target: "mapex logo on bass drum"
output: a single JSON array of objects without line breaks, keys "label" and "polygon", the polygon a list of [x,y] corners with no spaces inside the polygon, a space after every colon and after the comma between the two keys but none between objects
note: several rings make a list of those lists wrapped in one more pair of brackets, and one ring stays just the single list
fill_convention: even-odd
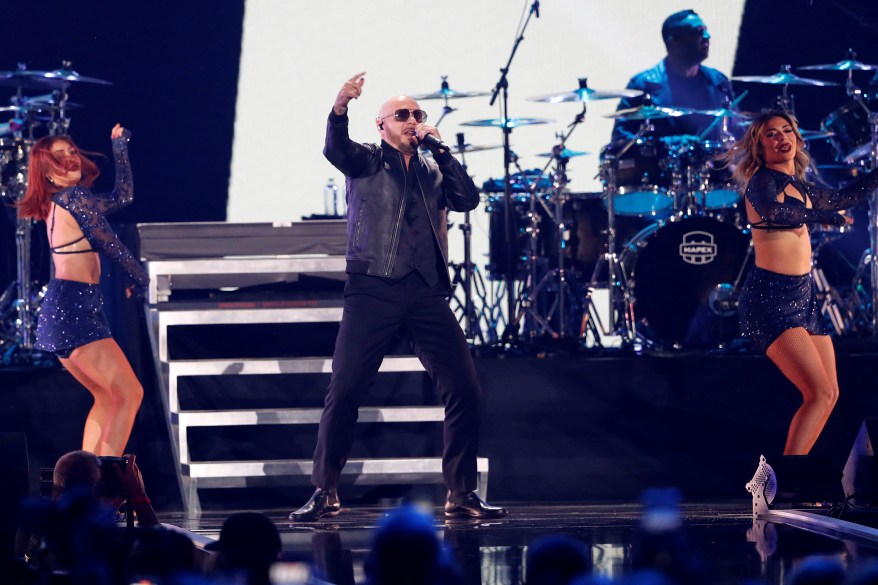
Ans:
[{"label": "mapex logo on bass drum", "polygon": [[717,246],[715,242],[713,234],[703,231],[693,231],[683,235],[682,242],[679,247],[680,256],[684,262],[695,265],[701,265],[711,263],[715,258],[717,254]]}]

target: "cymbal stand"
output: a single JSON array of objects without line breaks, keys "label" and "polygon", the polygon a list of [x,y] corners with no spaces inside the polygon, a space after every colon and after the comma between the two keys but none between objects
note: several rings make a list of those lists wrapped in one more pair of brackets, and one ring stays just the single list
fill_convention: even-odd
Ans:
[{"label": "cymbal stand", "polygon": [[534,0],[524,22],[521,26],[506,64],[501,70],[501,76],[494,88],[489,104],[493,105],[501,91],[503,95],[500,103],[501,119],[503,123],[504,181],[504,240],[506,244],[506,274],[504,275],[507,289],[507,313],[509,321],[502,337],[502,341],[507,344],[514,342],[518,336],[518,323],[513,327],[516,300],[513,294],[515,278],[513,256],[513,244],[514,240],[510,175],[509,169],[510,161],[510,138],[511,128],[508,122],[508,81],[507,76],[513,59],[521,42],[524,38],[524,33],[533,15],[539,16],[539,0]]},{"label": "cymbal stand", "polygon": [[[33,220],[15,218],[13,213],[13,220],[16,225],[15,237],[16,245],[16,280],[11,283],[0,297],[0,319],[4,320],[2,333],[5,338],[15,346],[28,352],[33,349],[33,337],[35,326],[34,313],[32,303],[31,260],[30,255]],[[29,146],[20,141],[14,148],[10,163],[16,165],[16,172],[7,184],[3,186],[4,194],[13,205],[23,197],[27,181],[27,158],[29,154]],[[3,357],[9,360],[10,354]]]},{"label": "cymbal stand", "polygon": [[[878,189],[871,196],[869,214],[869,228],[871,253],[870,257],[871,291],[871,329],[873,337],[878,337]],[[871,138],[870,161],[872,170],[878,168],[878,112],[869,112],[869,119]]]},{"label": "cymbal stand", "polygon": [[[548,333],[553,339],[562,339],[570,336],[571,330],[568,325],[567,297],[572,294],[574,298],[580,299],[584,297],[575,278],[565,267],[564,252],[568,229],[563,219],[564,189],[567,183],[566,166],[569,159],[561,155],[565,150],[565,144],[577,126],[583,122],[586,114],[586,102],[583,102],[582,110],[568,127],[567,133],[558,135],[559,143],[553,147],[553,154],[533,185],[529,185],[530,199],[530,253],[528,257],[528,275],[514,319],[509,325],[518,327],[527,314],[538,326],[529,333],[533,337],[542,333]],[[536,208],[537,201],[541,204],[556,227],[557,233],[557,268],[549,271],[537,282],[537,263],[538,216]],[[553,176],[553,195],[554,209],[549,208],[536,193],[540,178],[554,161],[556,166]],[[543,290],[557,280],[557,296],[544,314],[539,313],[538,298]],[[557,314],[557,331],[551,327],[551,319]]]},{"label": "cymbal stand", "polygon": [[[782,87],[782,94],[777,99],[777,103],[779,108],[784,111],[795,115],[794,98],[789,92],[789,84],[785,83]],[[792,75],[791,66],[792,65],[787,64],[783,65],[780,72]]]},{"label": "cymbal stand", "polygon": [[[469,340],[475,340],[477,331],[479,340],[484,344],[484,339],[479,323],[479,319],[474,308],[472,292],[474,275],[474,265],[471,260],[471,234],[470,211],[465,211],[464,216],[464,223],[458,227],[463,232],[464,246],[463,286],[464,294],[464,316],[463,321],[465,337]],[[461,164],[464,170],[467,170],[464,145],[465,145],[464,133],[456,133],[457,143],[460,148]],[[447,88],[446,76],[443,76],[443,88]]]},{"label": "cymbal stand", "polygon": [[[595,343],[600,346],[598,331],[602,334],[619,336],[625,345],[634,342],[635,331],[633,306],[629,298],[628,286],[616,253],[615,200],[617,192],[616,173],[619,159],[639,141],[646,134],[654,131],[654,126],[647,120],[643,120],[637,132],[619,152],[606,154],[601,166],[601,173],[606,185],[608,208],[607,250],[599,259],[594,268],[585,300],[586,306],[583,311],[583,320],[580,335],[584,338],[589,328],[594,334]],[[605,264],[607,268],[608,310],[608,323],[604,326],[595,310],[593,294],[598,287],[598,279]],[[617,311],[619,307],[623,308],[617,317]]]},{"label": "cymbal stand", "polygon": [[[447,115],[457,110],[449,105],[449,98],[447,94],[443,96],[444,104],[441,115],[435,124],[437,128],[444,118]],[[447,81],[448,75],[442,75],[441,90],[449,90],[449,84]]]}]

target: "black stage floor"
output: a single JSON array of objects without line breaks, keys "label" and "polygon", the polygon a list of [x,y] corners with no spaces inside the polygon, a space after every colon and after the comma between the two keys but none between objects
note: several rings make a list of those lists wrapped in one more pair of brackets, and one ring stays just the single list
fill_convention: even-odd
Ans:
[{"label": "black stage floor", "polygon": [[[524,583],[526,547],[539,537],[549,534],[568,534],[583,543],[591,554],[593,573],[618,581],[635,571],[635,557],[645,548],[687,551],[690,560],[698,561],[707,577],[697,581],[718,584],[763,583],[778,584],[788,582],[789,574],[808,556],[819,555],[839,561],[849,571],[854,571],[878,558],[878,543],[831,537],[783,524],[754,523],[747,498],[736,502],[683,504],[681,530],[655,534],[647,533],[641,525],[641,506],[629,503],[592,505],[554,505],[512,504],[508,518],[489,521],[444,520],[438,507],[432,510],[440,538],[462,569],[467,584],[515,585]],[[288,510],[265,510],[281,532],[284,560],[309,562],[330,582],[344,585],[364,582],[363,564],[374,528],[392,508],[368,506],[346,508],[340,516],[315,523],[294,523],[287,520]],[[221,524],[231,511],[215,511],[194,519],[178,515],[162,515],[162,520],[208,538],[218,539]]]}]

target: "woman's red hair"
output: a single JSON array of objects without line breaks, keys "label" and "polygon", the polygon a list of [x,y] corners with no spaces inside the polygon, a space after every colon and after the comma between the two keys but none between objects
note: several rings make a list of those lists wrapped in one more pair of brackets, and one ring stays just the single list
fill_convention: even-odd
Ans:
[{"label": "woman's red hair", "polygon": [[39,139],[33,146],[29,154],[28,175],[28,183],[25,195],[18,205],[18,217],[23,218],[30,218],[38,220],[45,220],[49,213],[52,195],[59,189],[48,182],[47,177],[51,172],[64,173],[65,169],[52,153],[56,141],[64,141],[77,151],[80,159],[82,176],[78,184],[89,188],[101,173],[96,164],[86,156],[86,152],[80,151],[71,138],[64,136],[59,137],[51,136]]}]

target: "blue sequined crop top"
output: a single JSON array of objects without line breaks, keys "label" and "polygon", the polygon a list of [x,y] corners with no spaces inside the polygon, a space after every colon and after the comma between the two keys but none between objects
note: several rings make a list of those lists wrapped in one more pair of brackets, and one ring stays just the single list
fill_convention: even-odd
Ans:
[{"label": "blue sequined crop top", "polygon": [[[107,215],[128,205],[133,201],[133,181],[127,146],[132,134],[126,129],[120,138],[113,139],[112,144],[116,175],[114,190],[109,193],[93,193],[89,188],[81,186],[72,186],[53,194],[52,201],[69,212],[76,221],[83,234],[82,238],[57,246],[53,245],[52,238],[54,227],[54,208],[49,240],[52,253],[59,254],[102,252],[111,260],[123,269],[137,286],[144,287],[148,284],[149,278],[142,266],[112,230],[106,218]],[[78,242],[85,238],[93,248],[89,250],[63,251],[61,249]]]},{"label": "blue sequined crop top", "polygon": [[[745,196],[763,221],[751,224],[752,229],[769,229],[778,230],[799,228],[806,224],[820,224],[843,225],[846,221],[837,211],[850,208],[862,201],[878,187],[878,170],[870,172],[838,191],[803,182],[796,177],[763,166],[751,178],[746,187]],[[795,187],[804,197],[805,201],[786,195],[785,190],[788,185]],[[806,208],[806,200],[811,200],[813,208]],[[784,199],[781,203],[776,197],[784,192]]]}]

